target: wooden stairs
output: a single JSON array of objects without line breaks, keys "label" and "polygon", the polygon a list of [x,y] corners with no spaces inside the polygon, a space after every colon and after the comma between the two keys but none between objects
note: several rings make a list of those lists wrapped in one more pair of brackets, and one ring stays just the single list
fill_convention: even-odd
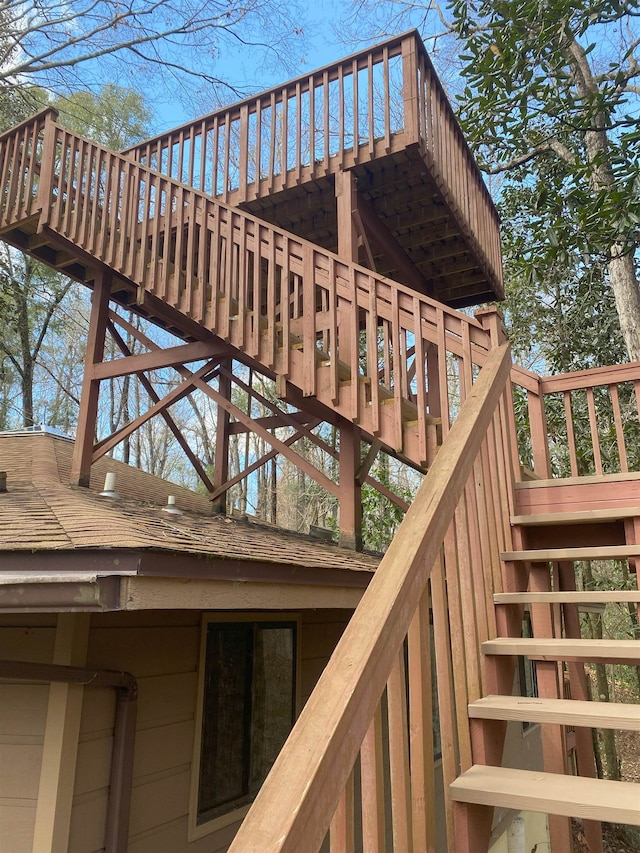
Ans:
[{"label": "wooden stairs", "polygon": [[[585,837],[592,853],[602,850],[600,821],[640,825],[640,793],[637,783],[596,779],[591,730],[604,729],[640,731],[640,705],[589,700],[583,665],[596,663],[640,665],[640,639],[592,639],[581,636],[579,610],[602,609],[615,601],[640,606],[640,589],[581,591],[575,589],[575,562],[583,560],[624,560],[640,556],[640,546],[636,543],[578,547],[573,537],[569,547],[540,547],[546,540],[557,541],[562,531],[640,517],[640,506],[613,510],[543,513],[512,518],[514,540],[522,545],[521,549],[501,553],[507,591],[494,594],[498,636],[481,644],[491,694],[469,703],[468,712],[474,747],[474,763],[451,784],[449,792],[458,809],[461,804],[548,813],[552,851],[572,850],[571,827],[567,818],[583,818]],[[491,766],[501,761],[490,741],[504,724],[538,723],[541,727],[544,770]],[[537,696],[511,695],[516,658],[526,658],[536,667]],[[460,818],[462,836],[478,829],[463,808]],[[530,615],[531,638],[520,635],[524,607]],[[533,530],[539,547],[525,547]]]}]

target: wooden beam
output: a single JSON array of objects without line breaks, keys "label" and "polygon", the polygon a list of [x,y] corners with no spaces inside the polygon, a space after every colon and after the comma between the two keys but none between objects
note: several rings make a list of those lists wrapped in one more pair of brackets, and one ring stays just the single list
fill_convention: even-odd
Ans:
[{"label": "wooden beam", "polygon": [[167,578],[129,577],[122,580],[121,585],[120,606],[126,610],[168,610],[181,609],[192,610],[213,609],[217,610],[268,609],[280,610],[316,608],[355,608],[363,594],[363,588],[334,585],[326,586],[268,581],[211,580],[198,578]]},{"label": "wooden beam", "polygon": [[221,407],[238,420],[246,424],[277,451],[283,455],[312,478],[332,495],[339,498],[339,487],[322,473],[318,471],[307,461],[294,451],[292,451],[286,443],[278,439],[267,430],[259,426],[250,417],[213,388],[209,388],[208,394]]},{"label": "wooden beam", "polygon": [[361,485],[357,475],[360,464],[360,448],[361,444],[359,427],[346,423],[340,427],[339,438],[340,445],[339,462],[339,541],[342,546],[358,550],[362,550],[362,508]]},{"label": "wooden beam", "polygon": [[[212,508],[214,512],[222,515],[226,514],[226,488],[223,492],[220,487],[228,481],[229,465],[229,433],[230,415],[228,410],[218,406],[217,411],[215,439],[212,503]],[[221,395],[231,400],[231,381],[229,372],[225,371],[219,378],[219,388]],[[232,364],[229,359],[221,365],[221,369],[225,367],[231,368]]]},{"label": "wooden beam", "polygon": [[[223,483],[212,492],[210,499],[213,500],[225,492],[234,485],[264,465],[276,456],[279,451],[272,449],[256,460],[247,467]],[[289,447],[299,440],[302,436],[301,432],[297,432],[285,439],[284,444]],[[243,425],[246,432],[252,431],[248,425]],[[315,419],[315,425],[321,422]]]},{"label": "wooden beam", "polygon": [[358,262],[358,237],[354,213],[357,209],[358,201],[354,175],[351,171],[338,171],[335,177],[335,185],[337,221],[338,255],[346,261]]},{"label": "wooden beam", "polygon": [[[200,461],[193,452],[174,420],[164,407],[160,413],[174,437],[191,463],[202,482],[209,492],[213,492],[213,485]],[[131,353],[125,342],[116,329],[113,323],[108,320],[109,329],[114,340],[127,358],[131,357]],[[139,380],[149,395],[153,403],[159,403],[160,399],[151,382],[143,373],[137,374]]]},{"label": "wooden beam", "polygon": [[398,272],[398,278],[406,284],[423,293],[430,294],[430,285],[423,277],[405,251],[380,219],[369,201],[360,194],[357,199],[357,213],[365,232],[371,236],[386,258]]},{"label": "wooden beam", "polygon": [[[301,424],[311,431],[321,420],[305,412],[295,412],[258,418],[254,419],[259,425],[267,429],[271,429],[294,425],[297,429]],[[229,435],[243,434],[252,431],[249,427],[244,424],[234,422],[229,425]],[[308,425],[313,423],[313,427]]]},{"label": "wooden beam", "polygon": [[96,444],[93,451],[92,462],[97,461],[121,441],[158,413],[168,406],[173,404],[189,394],[192,387],[199,379],[204,381],[204,377],[212,378],[217,370],[217,362],[211,362],[207,363],[197,371],[174,388],[155,404],[150,407],[146,412]]},{"label": "wooden beam", "polygon": [[[221,367],[220,372],[227,376],[229,380],[245,391],[249,398],[256,400],[265,408],[269,409],[287,426],[294,428],[303,436],[307,438],[322,450],[335,459],[339,458],[338,453],[326,442],[313,433],[300,418],[296,419],[293,415],[281,410],[271,401],[254,389],[251,385],[244,382],[237,376],[232,374],[228,369]],[[262,421],[267,419],[252,419],[252,421],[262,427],[269,428]]]},{"label": "wooden beam", "polygon": [[99,390],[99,381],[92,377],[92,367],[103,360],[108,309],[111,286],[111,276],[99,272],[94,288],[86,350],[81,398],[70,478],[72,484],[85,487],[89,486],[91,466],[93,459],[93,441],[96,430]]},{"label": "wooden beam", "polygon": [[211,339],[163,349],[158,349],[151,352],[134,355],[130,354],[125,357],[97,364],[91,366],[90,371],[92,378],[98,380],[140,373],[165,367],[173,367],[177,365],[183,365],[190,362],[222,357],[230,354],[231,348],[220,339]]}]

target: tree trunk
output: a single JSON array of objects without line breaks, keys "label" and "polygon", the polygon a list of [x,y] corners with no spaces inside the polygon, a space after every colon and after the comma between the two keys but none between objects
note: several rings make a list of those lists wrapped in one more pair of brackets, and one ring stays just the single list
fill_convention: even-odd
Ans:
[{"label": "tree trunk", "polygon": [[611,259],[608,264],[609,280],[614,295],[617,313],[619,318],[621,330],[629,356],[631,361],[640,361],[640,289],[636,275],[633,254],[624,250],[621,245],[617,244],[611,248]]}]

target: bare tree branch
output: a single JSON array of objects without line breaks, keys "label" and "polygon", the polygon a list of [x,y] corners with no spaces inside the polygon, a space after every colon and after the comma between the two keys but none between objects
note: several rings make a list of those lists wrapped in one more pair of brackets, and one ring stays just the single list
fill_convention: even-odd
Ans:
[{"label": "bare tree branch", "polygon": [[[276,0],[152,0],[129,0],[125,3],[109,0],[2,0],[0,6],[0,82],[16,87],[24,78],[48,81],[52,75],[61,75],[67,70],[115,55],[136,61],[140,59],[213,82],[219,82],[210,71],[223,41],[238,38],[241,43],[276,51],[284,35],[288,38],[303,34],[289,4]],[[265,31],[273,33],[272,44],[253,36]],[[181,62],[181,54],[190,58]]]}]

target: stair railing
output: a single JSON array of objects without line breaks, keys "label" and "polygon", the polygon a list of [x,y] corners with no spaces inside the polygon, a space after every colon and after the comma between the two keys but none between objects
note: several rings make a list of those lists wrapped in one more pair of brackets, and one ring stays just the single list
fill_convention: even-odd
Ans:
[{"label": "stair railing", "polygon": [[529,469],[538,477],[572,477],[640,471],[640,455],[637,450],[640,439],[640,362],[543,377],[514,366],[513,377],[516,418],[523,469]]},{"label": "stair railing", "polygon": [[[509,345],[501,344],[491,351],[434,463],[277,760],[231,846],[230,853],[318,850],[329,831],[330,850],[436,850],[435,807],[438,780],[434,760],[434,705],[438,708],[436,734],[442,757],[449,849],[455,849],[453,807],[448,798],[448,784],[472,763],[467,704],[481,694],[484,675],[479,656],[479,643],[496,632],[492,593],[501,588],[498,554],[507,541],[511,478],[506,420],[509,407]],[[437,678],[437,702],[432,699],[432,644]],[[430,627],[430,609],[433,615],[433,640]]]},{"label": "stair railing", "polygon": [[[98,259],[138,289],[138,298],[152,294],[212,331],[283,380],[290,380],[306,395],[317,395],[337,410],[422,467],[432,457],[430,431],[434,421],[440,421],[445,435],[473,378],[486,359],[490,347],[489,336],[479,321],[460,313],[243,212],[223,204],[49,122],[42,149],[49,152],[43,162],[39,188],[40,228],[52,230],[88,260]],[[413,445],[407,448],[406,423],[410,423]],[[390,420],[388,402],[395,402],[395,414]]]}]

